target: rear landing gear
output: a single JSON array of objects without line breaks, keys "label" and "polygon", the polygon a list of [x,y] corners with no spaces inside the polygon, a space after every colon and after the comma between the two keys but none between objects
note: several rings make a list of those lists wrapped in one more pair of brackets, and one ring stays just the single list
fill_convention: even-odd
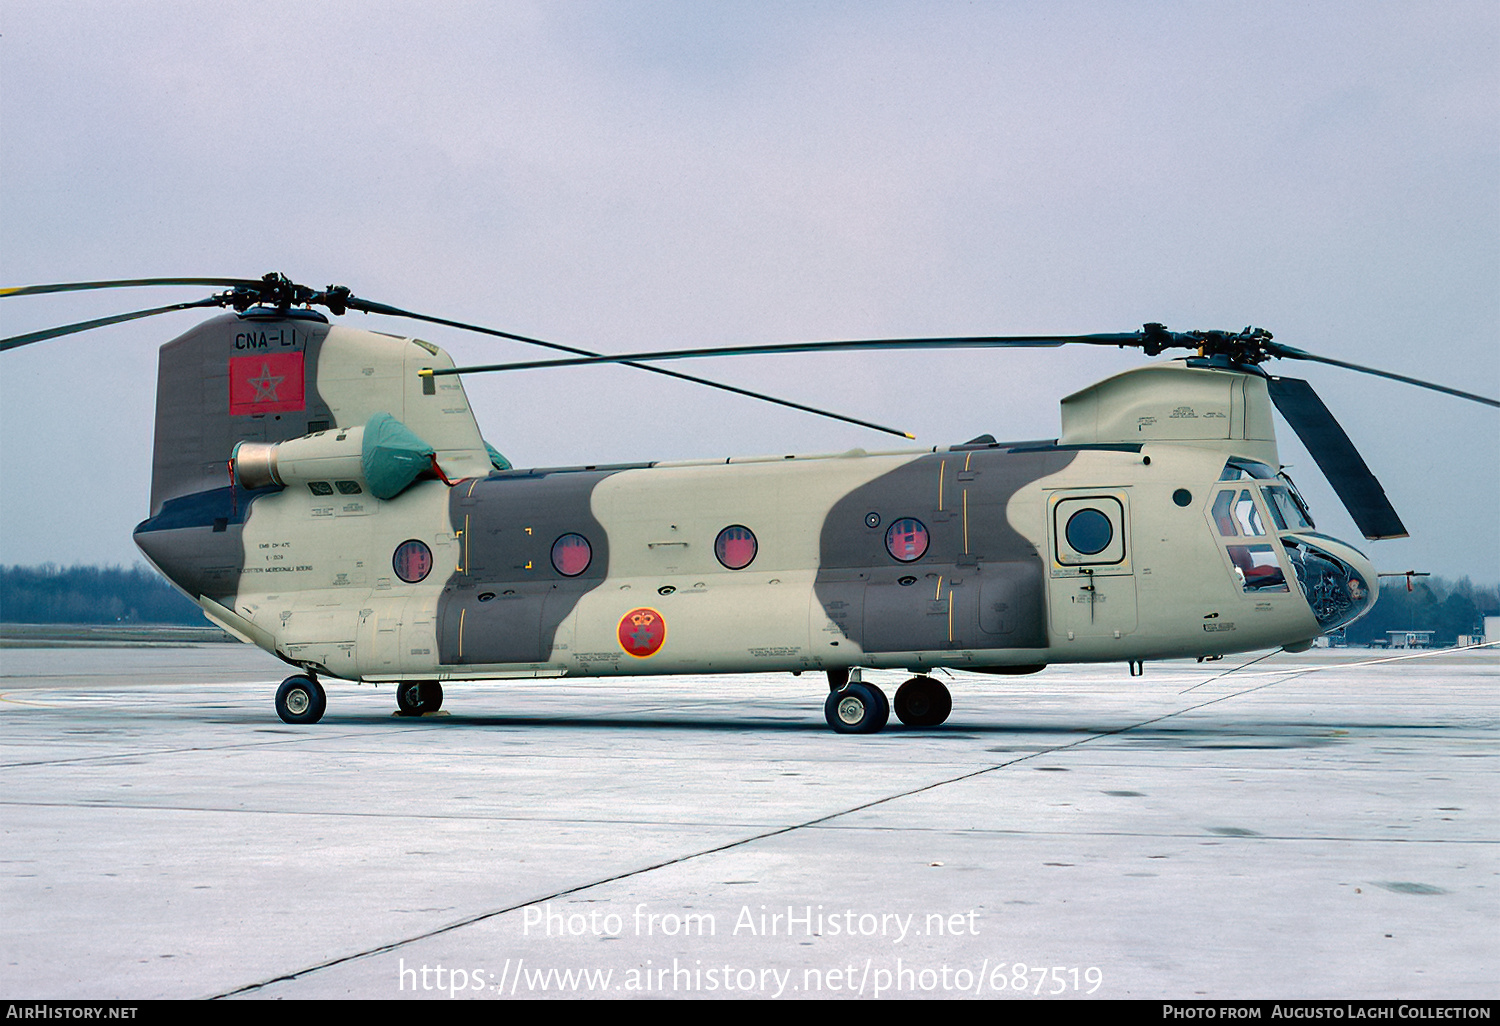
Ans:
[{"label": "rear landing gear", "polygon": [[280,686],[275,697],[276,711],[281,720],[289,724],[313,724],[320,720],[326,709],[326,695],[321,685],[311,675],[295,675],[286,679]]},{"label": "rear landing gear", "polygon": [[402,715],[415,716],[438,711],[441,707],[443,700],[443,691],[440,683],[436,681],[414,681],[399,683],[396,690],[398,709]]},{"label": "rear landing gear", "polygon": [[916,676],[903,683],[896,693],[894,707],[897,717],[906,725],[916,727],[935,727],[946,721],[952,709],[952,700],[948,689],[940,682],[929,676]]},{"label": "rear landing gear", "polygon": [[833,730],[840,733],[875,733],[883,729],[889,718],[890,707],[885,695],[878,687],[855,680],[836,690],[831,690],[825,702],[825,719]]}]

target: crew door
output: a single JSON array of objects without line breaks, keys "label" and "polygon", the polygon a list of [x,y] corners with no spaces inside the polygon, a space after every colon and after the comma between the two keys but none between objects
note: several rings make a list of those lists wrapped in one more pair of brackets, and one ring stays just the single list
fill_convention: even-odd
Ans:
[{"label": "crew door", "polygon": [[1051,627],[1055,644],[1084,638],[1121,637],[1134,631],[1138,622],[1130,536],[1130,510],[1126,491],[1082,491],[1054,492],[1049,501]]}]

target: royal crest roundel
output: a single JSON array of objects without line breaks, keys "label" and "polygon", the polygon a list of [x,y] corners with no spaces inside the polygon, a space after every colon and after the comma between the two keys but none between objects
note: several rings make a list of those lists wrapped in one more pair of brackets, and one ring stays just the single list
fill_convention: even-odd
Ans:
[{"label": "royal crest roundel", "polygon": [[666,635],[666,622],[658,611],[644,607],[631,610],[622,617],[617,628],[617,636],[620,644],[626,653],[638,658],[647,658],[659,651],[664,643]]}]

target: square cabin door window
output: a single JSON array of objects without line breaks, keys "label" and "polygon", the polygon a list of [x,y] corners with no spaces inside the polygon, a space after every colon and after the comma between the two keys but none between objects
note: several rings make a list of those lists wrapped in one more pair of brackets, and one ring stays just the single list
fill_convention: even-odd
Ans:
[{"label": "square cabin door window", "polygon": [[1055,553],[1057,562],[1064,566],[1107,566],[1123,563],[1126,555],[1124,508],[1123,502],[1115,496],[1085,496],[1059,499],[1053,507]]}]

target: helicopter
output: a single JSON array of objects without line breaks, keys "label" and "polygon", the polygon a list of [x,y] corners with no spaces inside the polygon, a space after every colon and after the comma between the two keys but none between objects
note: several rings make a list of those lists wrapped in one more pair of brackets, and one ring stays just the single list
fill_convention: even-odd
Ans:
[{"label": "helicopter", "polygon": [[[1119,334],[856,340],[606,355],[364,300],[343,285],[314,290],[274,273],[260,278],[156,278],[0,289],[0,297],[139,286],[222,287],[209,297],[4,338],[0,351],[165,312],[206,307],[225,310],[160,347],[149,515],[133,531],[142,554],[217,626],[295,667],[274,695],[283,722],[316,724],[328,708],[323,679],[395,685],[398,712],[415,716],[441,709],[444,682],[681,674],[820,672],[826,676],[825,721],[839,734],[879,733],[893,712],[908,727],[936,727],[949,717],[953,698],[935,669],[1028,675],[1055,663],[1125,662],[1136,676],[1148,661],[1280,648],[1296,653],[1368,612],[1379,594],[1376,569],[1356,546],[1320,532],[1278,457],[1273,408],[1292,426],[1367,540],[1407,537],[1407,530],[1356,448],[1308,382],[1265,371],[1268,359],[1315,361],[1500,407],[1495,399],[1289,347],[1264,330],[1174,332],[1157,323]],[[461,375],[615,362],[910,438],[904,432],[661,367],[658,363],[734,355],[948,348],[1029,348],[1067,345],[1135,347],[1151,358],[1176,348],[1192,355],[1135,367],[1063,398],[1058,438],[1003,443],[988,435],[941,447],[518,469],[484,441],[462,385]],[[332,323],[347,312],[377,313],[474,331],[567,353],[555,359],[461,367],[430,342]],[[866,668],[910,671],[892,699],[861,677]]]}]

